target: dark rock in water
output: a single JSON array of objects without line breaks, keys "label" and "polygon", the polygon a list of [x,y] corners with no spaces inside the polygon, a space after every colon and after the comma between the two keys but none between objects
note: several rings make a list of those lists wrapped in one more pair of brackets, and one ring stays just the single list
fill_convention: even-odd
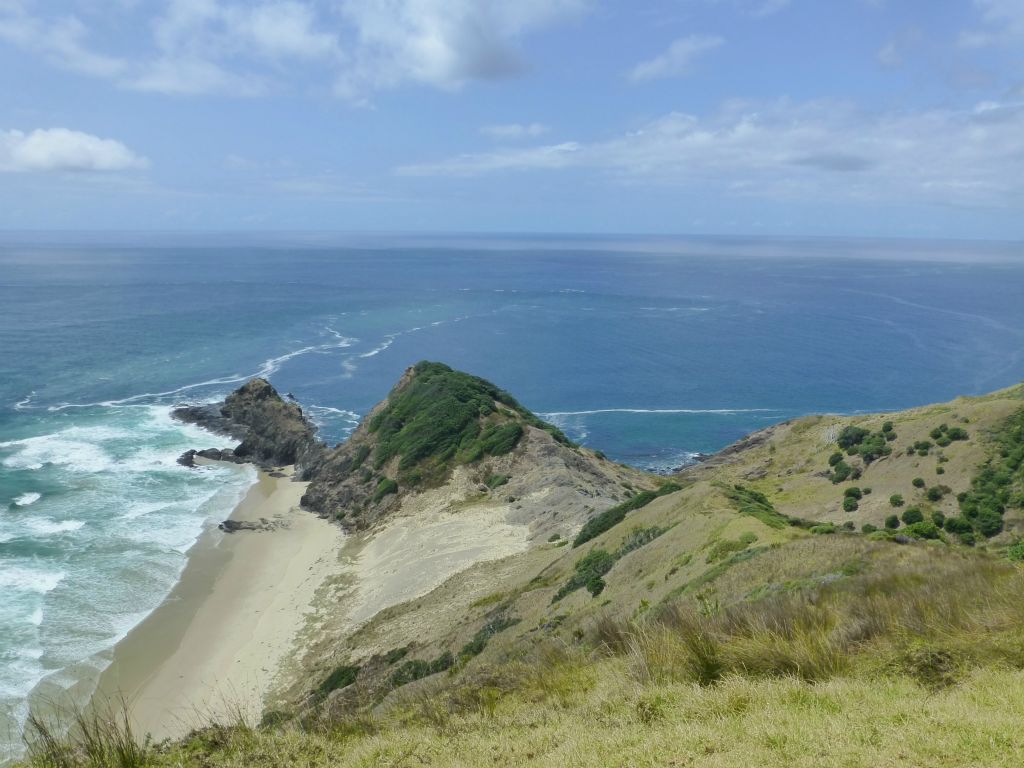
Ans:
[{"label": "dark rock in water", "polygon": [[177,463],[183,466],[191,468],[195,468],[195,461],[194,461],[197,450],[191,449],[184,453],[177,459]]},{"label": "dark rock in water", "polygon": [[315,428],[306,418],[297,404],[286,402],[266,380],[258,378],[250,381],[228,396],[222,405],[205,405],[183,406],[173,409],[172,416],[177,419],[238,440],[240,444],[233,450],[206,449],[193,454],[207,459],[239,463],[252,462],[271,467],[296,464],[301,477],[307,478],[322,459],[327,448],[315,438]]},{"label": "dark rock in water", "polygon": [[185,423],[194,424],[214,433],[231,437],[237,440],[244,439],[246,432],[246,426],[235,422],[221,412],[221,406],[217,404],[205,404],[203,405],[185,405],[176,407],[172,411],[172,417]]}]

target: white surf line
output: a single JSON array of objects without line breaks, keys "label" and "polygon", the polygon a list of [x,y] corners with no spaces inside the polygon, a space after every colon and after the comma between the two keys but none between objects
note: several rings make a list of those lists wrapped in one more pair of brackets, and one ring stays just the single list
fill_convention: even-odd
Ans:
[{"label": "white surf line", "polygon": [[28,410],[31,408],[30,404],[36,393],[33,389],[23,400],[22,400],[14,404],[14,409],[19,411]]},{"label": "white surf line", "polygon": [[382,343],[366,352],[354,355],[346,359],[342,364],[344,371],[343,378],[351,378],[354,374],[357,366],[354,360],[371,358],[387,350],[399,337],[443,325],[456,323],[475,318],[496,314],[497,310],[491,312],[474,315],[466,315],[431,322],[427,325],[417,326],[386,334]]},{"label": "white surf line", "polygon": [[255,373],[247,374],[234,374],[227,376],[190,384],[171,390],[155,393],[144,393],[120,399],[89,403],[67,403],[47,407],[47,411],[59,411],[72,408],[107,407],[129,406],[143,400],[178,395],[191,390],[211,386],[244,382],[256,377],[266,377],[278,371],[285,362],[306,354],[318,354],[349,347],[358,342],[357,338],[347,337],[330,327],[323,329],[339,340],[335,343],[308,346],[264,361]]},{"label": "white surf line", "polygon": [[539,412],[538,415],[545,417],[554,417],[614,413],[653,414],[712,414],[727,415],[745,413],[780,413],[783,409],[761,408],[737,409],[684,409],[680,408],[662,409],[613,408],[556,412]]}]

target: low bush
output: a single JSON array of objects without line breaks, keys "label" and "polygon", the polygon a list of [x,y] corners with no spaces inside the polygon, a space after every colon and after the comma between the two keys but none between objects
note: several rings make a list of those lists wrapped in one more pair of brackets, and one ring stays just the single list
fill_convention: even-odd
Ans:
[{"label": "low bush", "polygon": [[844,490],[844,497],[851,497],[856,500],[860,500],[862,498],[863,494],[859,487],[854,486],[848,488]]},{"label": "low bush", "polygon": [[847,496],[843,498],[843,503],[842,507],[845,512],[853,512],[857,510],[859,506],[857,501],[855,497]]},{"label": "low bush", "polygon": [[919,521],[908,525],[902,530],[905,534],[921,539],[935,539],[939,538],[939,529],[932,521]]},{"label": "low bush", "polygon": [[643,507],[659,497],[681,490],[682,486],[677,483],[671,481],[663,483],[656,491],[645,490],[634,495],[624,502],[610,508],[599,514],[587,522],[582,528],[572,544],[576,548],[609,530],[623,521],[628,513]]},{"label": "low bush", "polygon": [[916,488],[924,488],[926,484],[925,480],[921,477],[917,477],[912,480],[912,485]]},{"label": "low bush", "polygon": [[397,668],[390,678],[391,686],[396,688],[434,674],[448,670],[454,665],[455,659],[451,652],[446,651],[431,661],[416,659],[405,662]]},{"label": "low bush", "polygon": [[359,666],[342,665],[336,668],[316,687],[315,694],[319,699],[325,697],[333,691],[346,687],[355,681],[360,670]]},{"label": "low bush", "polygon": [[378,502],[386,496],[388,495],[397,493],[399,488],[397,483],[393,480],[384,476],[379,482],[373,497],[373,502]]},{"label": "low bush", "polygon": [[903,506],[905,502],[904,497],[900,494],[897,493],[890,496],[889,502],[892,507],[898,508]]},{"label": "low bush", "polygon": [[900,525],[900,520],[895,514],[887,516],[884,522],[885,529],[893,530],[898,529]]},{"label": "low bush", "polygon": [[924,520],[924,516],[922,511],[918,506],[913,506],[905,510],[901,516],[902,522],[907,525],[915,524]]}]

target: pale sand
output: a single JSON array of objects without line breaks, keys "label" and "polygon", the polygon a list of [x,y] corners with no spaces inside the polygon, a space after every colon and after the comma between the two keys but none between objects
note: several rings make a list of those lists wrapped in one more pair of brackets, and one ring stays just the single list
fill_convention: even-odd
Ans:
[{"label": "pale sand", "polygon": [[116,647],[113,662],[101,679],[99,697],[126,697],[138,732],[149,733],[156,739],[180,736],[192,728],[215,721],[230,722],[239,713],[251,722],[257,720],[276,678],[292,656],[318,588],[339,571],[339,555],[346,537],[339,527],[298,507],[306,484],[260,473],[259,479],[230,518],[257,521],[263,518],[282,524],[271,531],[207,532],[189,553],[189,561],[181,579],[167,600]]}]

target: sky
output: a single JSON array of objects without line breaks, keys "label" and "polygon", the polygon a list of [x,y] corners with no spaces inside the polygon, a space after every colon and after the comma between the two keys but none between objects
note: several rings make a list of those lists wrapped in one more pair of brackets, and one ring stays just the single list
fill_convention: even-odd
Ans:
[{"label": "sky", "polygon": [[0,230],[284,231],[613,233],[1024,239],[1024,0],[248,0],[0,0]]}]

